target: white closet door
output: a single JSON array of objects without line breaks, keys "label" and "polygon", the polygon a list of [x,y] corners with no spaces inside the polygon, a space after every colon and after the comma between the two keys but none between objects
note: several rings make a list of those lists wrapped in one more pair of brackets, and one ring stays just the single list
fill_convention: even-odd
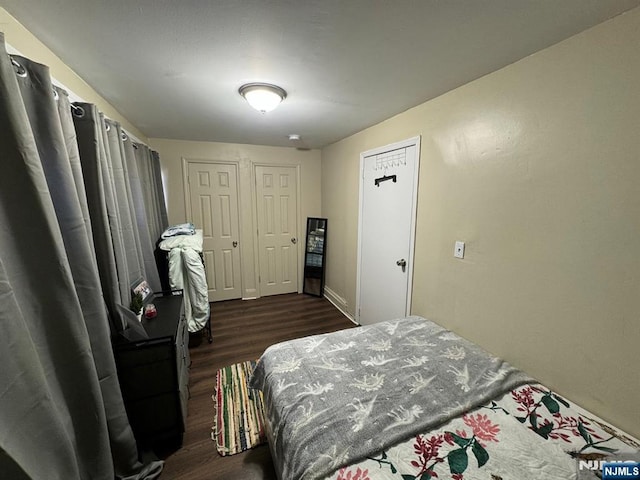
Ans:
[{"label": "white closet door", "polygon": [[239,234],[238,189],[237,168],[236,164],[200,163],[188,162],[188,182],[190,202],[190,219],[198,228],[203,230],[203,249],[208,287],[209,301],[217,301],[242,298]]},{"label": "white closet door", "polygon": [[407,146],[401,146],[388,150],[365,152],[361,159],[362,172],[361,181],[361,207],[359,235],[358,290],[356,320],[363,325],[406,316],[410,313],[411,282],[413,267],[413,246],[418,167],[418,147],[415,143]]},{"label": "white closet door", "polygon": [[295,167],[284,167],[256,166],[256,187],[258,224],[259,274],[260,296],[297,292],[298,287],[297,196],[297,171]]}]

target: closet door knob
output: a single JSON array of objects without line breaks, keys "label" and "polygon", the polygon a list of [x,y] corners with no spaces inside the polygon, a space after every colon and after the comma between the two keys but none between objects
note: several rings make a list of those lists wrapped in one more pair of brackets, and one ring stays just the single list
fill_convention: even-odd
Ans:
[{"label": "closet door knob", "polygon": [[294,237],[295,238],[291,238],[291,242],[292,244],[296,244],[297,243],[297,239]]},{"label": "closet door knob", "polygon": [[236,248],[238,244],[238,243],[237,241],[233,241],[232,244],[234,248]]}]

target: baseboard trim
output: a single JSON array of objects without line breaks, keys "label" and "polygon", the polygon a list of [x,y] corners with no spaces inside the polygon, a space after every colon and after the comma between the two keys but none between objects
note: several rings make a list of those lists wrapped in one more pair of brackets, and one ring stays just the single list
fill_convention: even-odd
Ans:
[{"label": "baseboard trim", "polygon": [[258,290],[259,289],[253,288],[243,290],[242,299],[255,299],[260,297]]},{"label": "baseboard trim", "polygon": [[360,325],[355,321],[355,319],[352,315],[348,313],[347,308],[347,303],[345,299],[340,296],[329,287],[325,286],[324,289],[324,297],[331,303],[346,317],[353,323],[356,325]]}]

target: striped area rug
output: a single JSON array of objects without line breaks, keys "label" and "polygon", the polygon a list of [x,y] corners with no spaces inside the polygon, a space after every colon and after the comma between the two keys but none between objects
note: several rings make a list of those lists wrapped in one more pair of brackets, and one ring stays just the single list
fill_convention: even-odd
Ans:
[{"label": "striped area rug", "polygon": [[219,369],[216,375],[216,383],[214,399],[215,403],[215,423],[212,435],[212,439],[216,442],[218,453],[223,456],[236,454],[266,442],[266,437],[264,429],[264,412],[262,392],[248,387],[249,379],[256,365],[256,361],[247,361]]}]

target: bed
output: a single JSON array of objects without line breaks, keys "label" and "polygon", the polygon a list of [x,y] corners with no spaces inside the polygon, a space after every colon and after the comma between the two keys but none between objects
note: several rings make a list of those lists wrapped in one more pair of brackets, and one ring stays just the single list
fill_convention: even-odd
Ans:
[{"label": "bed", "polygon": [[423,318],[415,316],[397,320],[284,342],[270,347],[262,355],[251,379],[251,387],[261,389],[264,399],[267,434],[277,474],[281,480],[363,480],[492,479],[545,479],[596,478],[593,473],[605,457],[635,459],[640,446],[636,440],[606,424],[510,365],[451,332]]}]

